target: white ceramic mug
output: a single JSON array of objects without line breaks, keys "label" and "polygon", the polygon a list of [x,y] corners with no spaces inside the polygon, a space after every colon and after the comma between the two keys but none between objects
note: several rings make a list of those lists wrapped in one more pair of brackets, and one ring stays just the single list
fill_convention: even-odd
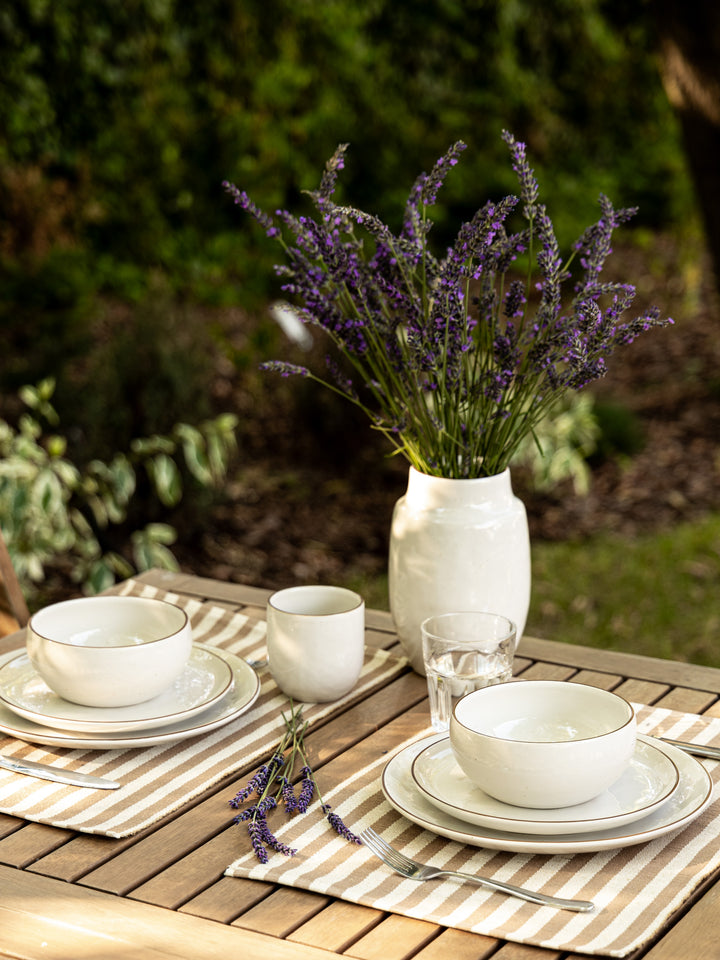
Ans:
[{"label": "white ceramic mug", "polygon": [[364,658],[364,601],[357,593],[342,587],[308,585],[284,589],[271,595],[267,608],[267,643],[269,668],[277,684],[287,696],[302,702],[325,702],[339,699],[351,690],[359,678]]}]

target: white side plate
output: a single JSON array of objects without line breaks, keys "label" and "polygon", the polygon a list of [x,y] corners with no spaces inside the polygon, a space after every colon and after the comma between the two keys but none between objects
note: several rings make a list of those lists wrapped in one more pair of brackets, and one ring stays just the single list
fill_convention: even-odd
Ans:
[{"label": "white side plate", "polygon": [[[118,749],[149,746],[190,738],[211,731],[232,721],[250,709],[260,693],[260,680],[257,673],[242,659],[222,649],[196,644],[206,650],[210,650],[230,665],[233,676],[233,684],[231,689],[213,705],[196,715],[162,727],[144,731],[95,733],[53,730],[18,715],[0,703],[0,731],[24,741],[46,745],[93,749]],[[0,657],[0,667],[5,660],[13,654]]]},{"label": "white side plate", "polygon": [[693,757],[669,745],[657,744],[673,761],[680,772],[680,787],[659,809],[631,825],[612,828],[592,833],[571,833],[549,836],[512,833],[467,823],[439,809],[420,793],[411,775],[412,764],[418,753],[434,741],[447,735],[442,734],[418,741],[401,751],[386,764],[381,779],[383,793],[390,804],[409,820],[439,835],[467,844],[514,852],[550,854],[580,853],[619,848],[646,842],[687,825],[702,812],[712,799],[712,780],[703,765]]},{"label": "white side plate", "polygon": [[508,832],[546,836],[560,834],[593,832],[624,825],[648,815],[668,800],[679,784],[679,771],[672,759],[659,746],[641,739],[637,743],[636,752],[627,770],[607,791],[590,801],[570,807],[543,810],[513,806],[490,797],[468,779],[457,763],[448,737],[426,746],[412,762],[411,775],[419,791],[441,810],[463,821]]},{"label": "white side plate", "polygon": [[0,665],[0,701],[16,713],[38,724],[55,729],[92,733],[129,732],[137,730],[146,730],[187,719],[203,711],[226,695],[233,683],[233,672],[229,664],[212,649],[194,645],[186,668],[173,684],[160,695],[144,702],[122,707],[105,708],[91,707],[67,701],[52,691],[38,674],[26,653],[20,652]]}]

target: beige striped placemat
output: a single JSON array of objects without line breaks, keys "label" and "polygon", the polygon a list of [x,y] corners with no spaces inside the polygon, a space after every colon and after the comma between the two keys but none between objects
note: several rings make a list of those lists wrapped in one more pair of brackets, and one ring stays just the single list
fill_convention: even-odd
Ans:
[{"label": "beige striped placemat", "polygon": [[[34,745],[0,735],[0,749],[4,754],[64,767],[120,781],[120,789],[108,791],[56,784],[0,769],[0,812],[51,825],[113,837],[128,836],[152,824],[238,769],[267,758],[284,730],[280,711],[287,711],[291,702],[280,692],[266,668],[260,671],[261,687],[257,701],[249,711],[217,730],[174,743],[121,750],[94,750]],[[190,617],[195,641],[219,647],[245,659],[265,658],[265,621],[131,580],[114,592],[161,598],[182,606]],[[310,726],[389,681],[406,667],[407,661],[381,650],[367,649],[362,673],[354,690],[341,700],[333,703],[305,705],[303,713]]]},{"label": "beige striped placemat", "polygon": [[[249,851],[228,867],[226,874],[295,886],[383,910],[497,938],[564,951],[622,957],[641,947],[678,909],[700,882],[720,865],[720,803],[716,786],[712,802],[695,821],[680,831],[637,846],[572,855],[535,855],[483,849],[440,837],[411,823],[392,808],[381,793],[379,778],[389,758],[387,754],[323,797],[353,832],[370,826],[406,854],[434,866],[481,874],[559,896],[593,900],[596,911],[585,915],[536,905],[455,880],[420,882],[400,879],[366,849],[339,838],[317,811],[286,821],[278,812],[267,821],[280,840],[299,851],[292,859],[273,853],[267,865],[260,865]],[[660,709],[637,707],[640,732],[720,745],[720,722]],[[720,762],[702,760],[715,782],[720,778]],[[429,729],[418,737],[398,746],[398,751],[433,732]]]}]

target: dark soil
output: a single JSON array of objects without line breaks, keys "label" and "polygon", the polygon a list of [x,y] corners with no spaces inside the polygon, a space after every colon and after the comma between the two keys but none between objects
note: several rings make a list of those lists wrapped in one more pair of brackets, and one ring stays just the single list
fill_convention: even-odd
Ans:
[{"label": "dark soil", "polygon": [[[224,501],[177,552],[184,569],[205,576],[275,588],[298,582],[340,582],[355,574],[375,575],[385,571],[391,513],[394,502],[405,490],[407,466],[396,458],[386,459],[387,449],[349,404],[324,398],[321,387],[298,380],[258,388],[266,399],[263,403],[233,370],[218,370],[217,395],[240,412],[243,424],[239,468]],[[649,332],[611,358],[609,376],[591,388],[608,415],[601,450],[592,463],[592,484],[588,496],[578,496],[568,484],[546,496],[535,492],[528,478],[514,472],[514,488],[527,504],[532,538],[550,540],[586,537],[605,530],[629,537],[697,518],[720,507],[720,314],[706,263],[683,255],[671,240],[662,240],[647,254],[631,248],[615,255],[616,269],[638,287],[638,308],[653,302],[675,319],[675,326]]]}]

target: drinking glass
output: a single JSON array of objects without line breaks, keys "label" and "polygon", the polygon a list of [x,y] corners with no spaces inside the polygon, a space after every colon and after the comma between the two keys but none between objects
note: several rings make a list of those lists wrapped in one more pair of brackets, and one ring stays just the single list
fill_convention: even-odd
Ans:
[{"label": "drinking glass", "polygon": [[504,616],[487,612],[453,612],[427,618],[421,626],[424,663],[428,685],[432,727],[440,733],[448,730],[453,707],[460,698],[477,689],[509,680],[512,675],[516,630],[515,623]]}]

